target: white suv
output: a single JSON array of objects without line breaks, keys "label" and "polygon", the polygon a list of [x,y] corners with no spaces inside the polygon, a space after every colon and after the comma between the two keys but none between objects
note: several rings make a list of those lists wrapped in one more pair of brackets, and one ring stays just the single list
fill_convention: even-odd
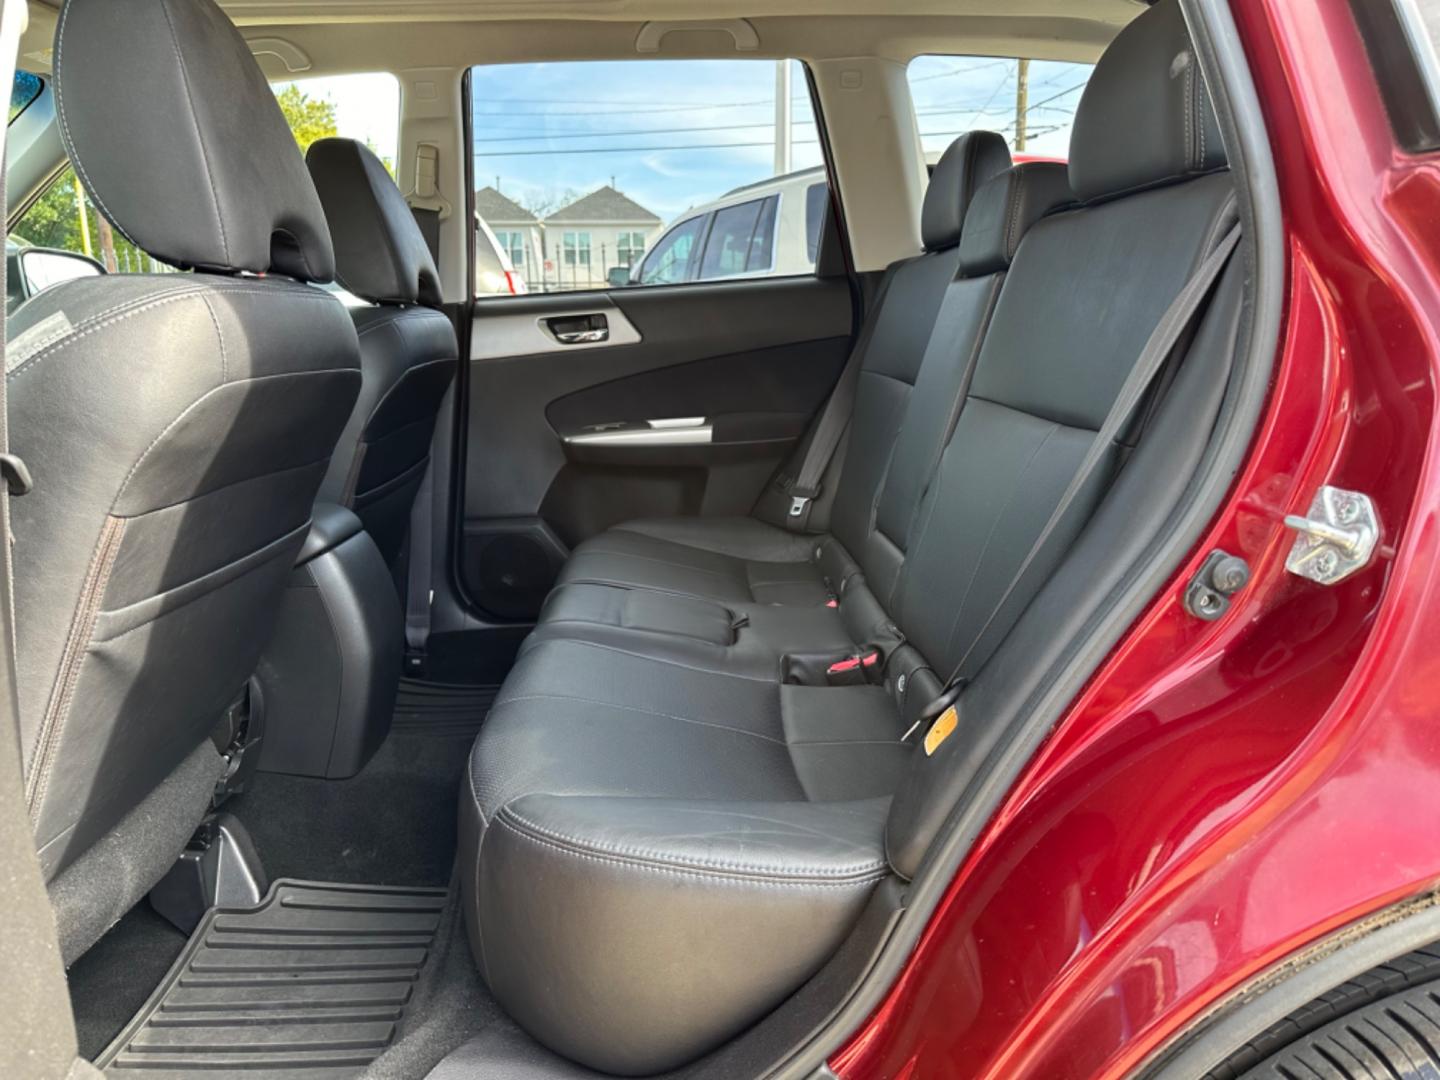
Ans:
[{"label": "white suv", "polygon": [[813,273],[828,200],[828,185],[823,168],[815,167],[737,188],[718,199],[689,211],[671,225],[640,261],[627,272],[622,267],[612,272],[611,286],[676,284],[680,282]]}]

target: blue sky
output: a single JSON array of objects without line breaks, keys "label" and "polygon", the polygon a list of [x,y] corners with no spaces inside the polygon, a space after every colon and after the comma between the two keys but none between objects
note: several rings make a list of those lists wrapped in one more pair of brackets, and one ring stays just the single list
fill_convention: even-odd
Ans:
[{"label": "blue sky", "polygon": [[[553,207],[612,181],[618,188],[668,222],[688,208],[774,174],[775,62],[761,60],[569,62],[486,66],[473,69],[476,185],[495,185],[521,205]],[[939,151],[959,132],[982,126],[1013,133],[1016,62],[989,58],[921,57],[910,66],[911,83],[924,148]],[[1090,66],[1038,61],[1031,63],[1028,124],[1038,133],[1027,149],[1032,153],[1063,156],[1068,140],[1068,121]],[[821,163],[809,93],[800,66],[792,61],[793,140],[792,169]]]}]

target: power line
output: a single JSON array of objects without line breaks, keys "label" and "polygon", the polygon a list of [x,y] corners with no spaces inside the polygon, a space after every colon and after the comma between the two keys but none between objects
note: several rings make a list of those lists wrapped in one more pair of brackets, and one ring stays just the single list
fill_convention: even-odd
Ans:
[{"label": "power line", "polygon": [[[476,144],[502,142],[544,141],[554,139],[572,139],[605,138],[670,134],[686,134],[700,132],[724,131],[774,127],[774,121],[752,123],[663,129],[645,129],[625,131],[603,131],[552,133],[533,135],[478,137],[473,140]],[[815,123],[814,119],[806,120],[800,119],[792,122],[798,125]]]},{"label": "power line", "polygon": [[[773,139],[764,141],[699,144],[611,147],[479,151],[475,155],[477,159],[525,156],[546,156],[592,154],[679,152],[708,151],[774,147]],[[966,133],[970,128],[960,128],[940,131],[920,132],[922,138],[954,136]],[[1033,135],[1048,134],[1065,126],[1059,124],[1031,129]],[[817,138],[793,139],[795,145],[819,143]],[[997,129],[1001,133],[1015,128],[1013,122]]]}]

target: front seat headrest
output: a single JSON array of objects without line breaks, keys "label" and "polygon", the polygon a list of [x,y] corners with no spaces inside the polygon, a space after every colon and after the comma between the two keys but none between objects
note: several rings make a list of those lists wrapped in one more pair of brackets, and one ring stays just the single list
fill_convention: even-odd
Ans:
[{"label": "front seat headrest", "polygon": [[959,136],[947,148],[933,169],[922,206],[921,232],[924,249],[932,252],[952,247],[959,243],[962,224],[974,193],[989,179],[1011,166],[1011,154],[1003,137],[992,131],[976,130]]},{"label": "front seat headrest", "polygon": [[80,179],[102,213],[130,241],[157,258],[183,268],[223,272],[273,272],[308,281],[330,281],[335,263],[324,215],[295,140],[268,85],[239,32],[212,0],[66,0],[57,28],[54,59],[56,101],[63,143]]},{"label": "front seat headrest", "polygon": [[1161,0],[1123,28],[1098,61],[1077,106],[1072,129],[1069,156],[1070,184],[1076,195],[1087,201],[1203,173],[1226,166],[1226,159],[1214,110],[1177,0]]},{"label": "front seat headrest", "polygon": [[384,165],[367,147],[351,139],[326,138],[311,144],[305,159],[325,212],[334,245],[337,279],[350,292],[373,303],[412,304],[439,307],[443,301],[436,266],[411,210]]}]

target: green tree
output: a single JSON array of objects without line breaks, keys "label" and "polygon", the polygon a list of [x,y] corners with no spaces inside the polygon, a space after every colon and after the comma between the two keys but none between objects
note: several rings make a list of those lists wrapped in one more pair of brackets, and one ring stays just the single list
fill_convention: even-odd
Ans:
[{"label": "green tree", "polygon": [[291,84],[280,90],[276,96],[286,120],[303,154],[312,143],[320,139],[338,135],[335,104],[331,100],[314,98],[300,90],[298,86]]},{"label": "green tree", "polygon": [[80,192],[73,170],[68,168],[22,216],[14,231],[16,237],[36,246],[55,248],[88,254],[106,264],[111,271],[142,272],[150,269],[150,260],[123,237],[111,230],[95,209],[87,195],[84,199],[85,216],[82,222],[77,196]]}]

